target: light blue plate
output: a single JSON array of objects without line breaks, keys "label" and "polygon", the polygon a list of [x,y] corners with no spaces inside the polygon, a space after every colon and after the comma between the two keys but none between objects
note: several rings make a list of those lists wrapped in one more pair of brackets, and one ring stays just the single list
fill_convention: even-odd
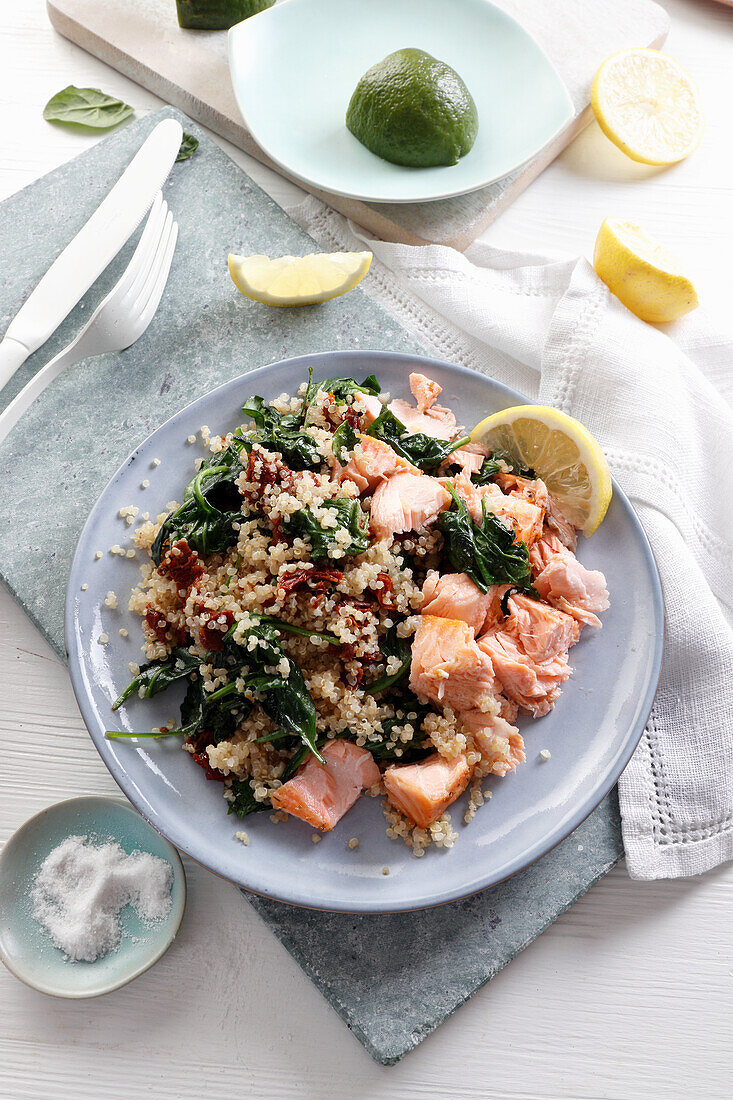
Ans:
[{"label": "light blue plate", "polygon": [[[587,566],[605,571],[612,600],[601,631],[586,630],[572,654],[575,671],[554,711],[542,720],[521,723],[529,760],[508,777],[487,781],[494,797],[465,828],[461,801],[451,811],[460,838],[451,851],[431,850],[417,860],[401,842],[387,839],[379,800],[362,798],[339,825],[315,846],[311,840],[313,829],[294,819],[274,825],[266,812],[241,820],[227,814],[219,783],[207,780],[176,740],[108,741],[105,728],[150,729],[177,715],[181,692],[173,688],[149,701],[134,700],[114,714],[110,705],[129,680],[128,662],[140,659],[140,619],[126,611],[128,591],[139,579],[139,562],[106,553],[111,545],[124,542],[130,530],[118,516],[120,508],[134,503],[154,515],[179,496],[200,451],[185,441],[205,423],[218,432],[232,430],[241,422],[240,407],[252,393],[271,399],[284,391],[294,393],[311,365],[316,378],[375,374],[392,396],[408,396],[407,375],[417,368],[444,386],[443,401],[469,426],[488,414],[524,401],[521,395],[473,371],[429,359],[401,354],[353,351],[315,354],[266,366],[211,391],[165,423],[130,456],[103,491],[82,532],[70,573],[65,624],[71,677],[82,714],[102,758],[133,805],[179,848],[223,877],[263,895],[309,907],[358,912],[389,912],[429,906],[467,895],[509,877],[541,856],[573,830],[607,794],[633,753],[651,708],[662,659],[663,605],[656,567],[641,527],[628,501],[617,487],[605,521],[590,541],[581,543],[579,556]],[[107,591],[116,591],[120,610],[110,611],[103,605]],[[245,848],[234,837],[237,829],[246,829],[251,843]],[[360,847],[349,851],[345,842],[356,835]],[[552,759],[541,763],[537,754],[547,747]],[[108,646],[97,642],[102,632],[110,636]],[[143,478],[151,480],[148,490],[139,489]],[[124,625],[130,638],[118,635]]]},{"label": "light blue plate", "polygon": [[[167,950],[175,937],[183,916],[186,900],[185,874],[178,852],[131,807],[115,799],[96,797],[79,797],[52,805],[32,818],[13,834],[0,853],[0,959],[24,983],[46,994],[74,999],[94,997],[121,987],[149,969]],[[44,860],[55,847],[71,835],[87,835],[96,843],[114,840],[128,853],[139,850],[167,860],[173,866],[172,907],[169,916],[161,922],[144,923],[128,905],[119,915],[123,934],[118,948],[93,962],[68,961],[33,917],[30,896],[30,887]]]},{"label": "light blue plate", "polygon": [[[471,192],[513,172],[547,145],[573,118],[573,104],[564,84],[543,50],[521,25],[487,0],[287,0],[233,27],[229,33],[230,69],[237,103],[250,134],[271,159],[296,178],[325,191],[379,203],[427,202]],[[353,91],[365,70],[400,48],[419,48],[450,64],[464,80],[477,105],[480,129],[472,151],[453,166],[418,169],[391,164],[368,151],[345,127],[345,114]]]}]

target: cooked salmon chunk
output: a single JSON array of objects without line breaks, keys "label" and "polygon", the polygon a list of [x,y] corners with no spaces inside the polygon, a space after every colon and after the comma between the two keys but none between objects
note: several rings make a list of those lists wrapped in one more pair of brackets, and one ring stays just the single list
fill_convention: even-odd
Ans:
[{"label": "cooked salmon chunk", "polygon": [[483,760],[491,765],[491,773],[502,777],[525,761],[524,743],[521,735],[516,727],[502,717],[490,715],[477,710],[472,710],[460,715],[465,730],[473,735],[476,747],[481,754]]},{"label": "cooked salmon chunk", "polygon": [[370,506],[370,525],[372,533],[377,539],[384,539],[411,531],[418,531],[435,522],[440,512],[450,504],[450,495],[437,479],[424,475],[407,472],[398,472],[377,486]]},{"label": "cooked salmon chunk", "polygon": [[535,717],[541,717],[552,709],[561,691],[561,686],[571,673],[566,654],[558,654],[544,662],[535,661],[525,653],[511,634],[500,630],[484,635],[479,641],[478,646],[491,660],[495,676],[505,694]]},{"label": "cooked salmon chunk", "polygon": [[410,687],[417,695],[458,711],[478,708],[493,696],[494,677],[491,659],[477,646],[472,628],[463,621],[422,614],[413,640]]},{"label": "cooked salmon chunk", "polygon": [[448,409],[434,404],[441,391],[441,387],[433,381],[418,373],[412,373],[409,377],[411,391],[416,401],[417,408],[400,399],[394,400],[388,405],[389,410],[402,422],[410,433],[424,433],[443,440],[449,440],[455,437],[457,428],[456,416]]},{"label": "cooked salmon chunk", "polygon": [[562,653],[567,654],[568,649],[578,641],[581,628],[579,624],[571,615],[524,595],[514,594],[507,601],[509,613],[501,629],[514,636],[527,656],[538,662],[544,662]]},{"label": "cooked salmon chunk", "polygon": [[472,580],[465,573],[441,574],[431,570],[427,575],[422,590],[424,599],[421,609],[423,614],[464,621],[471,626],[477,635],[482,631],[488,612],[491,610],[493,601],[491,592],[485,594],[480,591]]},{"label": "cooked salmon chunk", "polygon": [[358,486],[360,493],[373,492],[379,484],[399,472],[411,472],[420,476],[420,471],[404,457],[398,455],[387,443],[365,434],[359,434],[359,442],[345,467],[336,462],[339,481],[350,480]]},{"label": "cooked salmon chunk", "polygon": [[322,750],[325,766],[311,756],[291,779],[272,792],[271,799],[272,805],[324,831],[330,830],[353,805],[363,790],[380,781],[380,772],[371,753],[342,738],[328,743]]},{"label": "cooked salmon chunk", "polygon": [[601,622],[597,614],[610,607],[605,578],[600,571],[586,569],[575,557],[573,553],[562,546],[562,552],[555,553],[536,577],[533,585],[542,598],[583,624],[601,628]]},{"label": "cooked salmon chunk", "polygon": [[389,800],[393,806],[421,828],[426,828],[438,819],[448,806],[458,798],[467,785],[471,772],[465,756],[461,754],[449,760],[436,753],[415,764],[392,765],[386,769],[383,777]]},{"label": "cooked salmon chunk", "polygon": [[488,449],[480,444],[468,443],[452,452],[443,464],[445,468],[457,465],[464,473],[470,477],[471,473],[478,472],[481,468],[488,454]]}]

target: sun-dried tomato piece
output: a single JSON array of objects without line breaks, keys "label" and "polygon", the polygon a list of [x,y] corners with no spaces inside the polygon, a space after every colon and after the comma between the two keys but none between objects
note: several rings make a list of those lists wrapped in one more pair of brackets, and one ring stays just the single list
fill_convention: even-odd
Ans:
[{"label": "sun-dried tomato piece", "polygon": [[264,494],[265,489],[270,486],[276,485],[286,491],[292,491],[298,475],[288,467],[279,458],[264,453],[258,446],[254,445],[249,455],[245,480],[254,486],[242,491],[243,498],[251,505],[257,505]]},{"label": "sun-dried tomato piece", "polygon": [[[224,649],[224,636],[234,622],[234,614],[231,610],[214,611],[204,608],[198,608],[196,613],[204,619],[199,628],[200,644],[205,648],[213,652],[218,652]],[[225,619],[225,624],[220,623],[221,618]]]},{"label": "sun-dried tomato piece", "polygon": [[376,599],[381,607],[387,609],[394,609],[395,605],[393,597],[394,587],[391,578],[385,573],[379,573],[377,579],[382,582],[382,588],[375,590]]},{"label": "sun-dried tomato piece", "polygon": [[144,621],[147,633],[161,643],[181,644],[181,632],[169,622],[164,614],[153,606],[148,606],[144,615]]},{"label": "sun-dried tomato piece", "polygon": [[278,598],[288,594],[307,584],[315,592],[325,592],[329,586],[337,584],[343,579],[343,573],[336,569],[325,567],[313,567],[295,570],[282,575],[278,580],[277,593]]},{"label": "sun-dried tomato piece", "polygon": [[204,572],[204,567],[196,550],[191,549],[186,539],[180,539],[171,545],[167,551],[158,569],[159,575],[171,577],[179,591],[190,589],[193,585]]},{"label": "sun-dried tomato piece", "polygon": [[194,752],[191,756],[195,763],[203,769],[207,780],[225,781],[226,777],[221,771],[211,766],[206,751],[201,752]]}]

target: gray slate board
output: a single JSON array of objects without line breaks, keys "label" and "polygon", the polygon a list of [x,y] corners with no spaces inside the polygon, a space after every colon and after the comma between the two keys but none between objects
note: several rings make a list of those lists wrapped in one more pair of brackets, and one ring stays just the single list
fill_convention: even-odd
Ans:
[{"label": "gray slate board", "polygon": [[[360,288],[340,299],[309,310],[271,310],[240,297],[225,273],[228,251],[303,254],[315,243],[212,142],[181,113],[167,108],[121,129],[102,143],[0,204],[0,334],[55,256],[87,219],[158,119],[172,115],[201,140],[197,154],[174,169],[164,192],[180,223],[179,244],[161,309],[145,336],[124,354],[94,358],[74,369],[73,406],[66,396],[72,387],[53,384],[0,448],[0,467],[11,475],[0,498],[0,578],[63,658],[63,604],[69,565],[82,524],[105,483],[130,451],[171,414],[210,389],[263,363],[319,350],[368,347],[376,350],[421,351],[411,337]],[[614,793],[557,849],[516,877],[474,897],[435,910],[382,917],[346,916],[309,911],[245,895],[376,1060],[391,1065],[416,1045],[614,865],[622,853],[617,802]],[[132,241],[44,347],[28,360],[1,398],[2,405],[75,334],[122,271],[134,245]]]}]

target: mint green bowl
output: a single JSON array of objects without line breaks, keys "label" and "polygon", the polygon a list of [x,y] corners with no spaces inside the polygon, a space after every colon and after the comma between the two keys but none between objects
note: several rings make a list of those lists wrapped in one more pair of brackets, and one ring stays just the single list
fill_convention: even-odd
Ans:
[{"label": "mint green bowl", "polygon": [[[379,203],[427,202],[472,192],[514,172],[554,140],[575,116],[572,99],[545,51],[522,25],[488,0],[286,0],[236,25],[229,32],[229,66],[236,100],[250,134],[270,158],[292,176],[323,191]],[[478,109],[479,129],[473,149],[454,166],[414,168],[392,164],[371,153],[346,129],[345,116],[350,97],[364,72],[391,52],[408,47],[420,48],[452,66],[466,83]]]},{"label": "mint green bowl", "polygon": [[[30,819],[13,834],[0,853],[0,957],[8,969],[27,985],[51,996],[77,999],[99,996],[125,985],[155,964],[171,945],[181,924],[186,902],[186,883],[184,870],[177,850],[128,805],[115,799],[98,797],[79,797],[52,805]],[[95,842],[116,841],[128,853],[139,850],[167,860],[173,868],[172,907],[169,916],[161,922],[144,923],[128,905],[119,913],[122,937],[118,948],[93,962],[67,961],[45,930],[33,917],[30,896],[31,885],[46,856],[70,835],[85,835]]]}]

